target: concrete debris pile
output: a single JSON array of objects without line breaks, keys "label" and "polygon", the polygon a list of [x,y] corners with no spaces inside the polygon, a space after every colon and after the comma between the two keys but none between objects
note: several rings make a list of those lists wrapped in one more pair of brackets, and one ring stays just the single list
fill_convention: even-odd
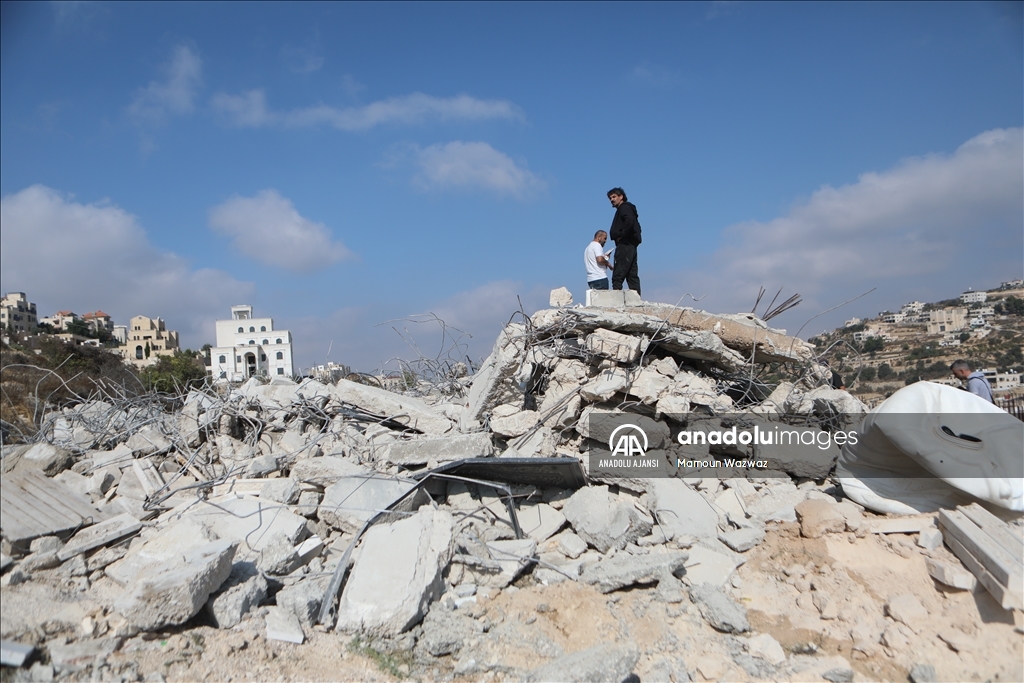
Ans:
[{"label": "concrete debris pile", "polygon": [[[9,607],[3,616],[4,664],[22,667],[19,681],[69,677],[143,679],[136,665],[115,668],[119,649],[144,648],[148,635],[183,626],[254,634],[248,641],[302,643],[318,637],[359,637],[384,653],[405,653],[428,678],[494,673],[514,680],[623,680],[633,673],[654,680],[711,680],[739,671],[748,679],[855,680],[851,662],[776,639],[747,609],[765,597],[740,577],[748,558],[779,528],[797,529],[799,539],[848,538],[851,544],[872,537],[872,522],[860,506],[838,499],[827,481],[839,450],[828,448],[809,460],[778,446],[756,445],[749,455],[771,461],[773,470],[723,479],[711,471],[679,477],[610,479],[589,473],[587,454],[605,435],[591,430],[594,413],[626,414],[643,423],[656,446],[673,456],[720,455],[716,445],[695,452],[666,438],[682,426],[698,429],[728,425],[732,415],[752,413],[819,433],[867,409],[848,393],[831,389],[809,346],[750,316],[724,316],[628,299],[623,292],[592,292],[588,307],[559,306],[506,326],[476,375],[448,381],[444,390],[405,395],[345,380],[335,383],[250,380],[226,394],[192,392],[175,411],[153,399],[95,400],[49,413],[36,443],[3,447],[3,602],[34,585],[57,585],[91,610],[30,614]],[[531,604],[533,590],[563,590],[597,610],[576,618],[585,623],[630,601],[635,618],[667,620],[705,640],[703,661],[691,660],[678,639],[653,648],[632,641],[612,619],[599,642],[579,646],[537,626],[559,612],[546,603]],[[806,594],[817,620],[842,619],[843,605],[807,567],[785,565],[776,582]],[[976,587],[942,545],[939,528],[918,528],[933,577],[956,590]],[[916,643],[922,614],[908,597],[888,601],[889,639]],[[752,379],[764,363],[791,363],[795,381],[768,387]],[[48,654],[27,669],[33,647]],[[1012,591],[1014,574],[999,585]]]}]

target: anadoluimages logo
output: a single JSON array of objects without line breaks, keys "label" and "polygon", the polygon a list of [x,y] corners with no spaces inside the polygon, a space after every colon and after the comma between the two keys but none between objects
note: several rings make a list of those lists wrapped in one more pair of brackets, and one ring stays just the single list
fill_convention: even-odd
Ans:
[{"label": "anadoluimages logo", "polygon": [[[646,434],[639,426],[632,424],[624,424],[617,427],[611,434],[608,441],[608,445],[612,456],[643,457],[648,447],[648,438]],[[642,446],[639,438],[642,437]]]}]

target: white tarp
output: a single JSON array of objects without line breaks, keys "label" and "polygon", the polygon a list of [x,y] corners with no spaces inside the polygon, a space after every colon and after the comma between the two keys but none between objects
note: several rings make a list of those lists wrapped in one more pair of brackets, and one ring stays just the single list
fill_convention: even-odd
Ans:
[{"label": "white tarp", "polygon": [[956,388],[928,382],[919,382],[903,388],[869,413],[858,431],[858,443],[844,445],[835,470],[846,495],[867,508],[883,513],[904,514],[933,511],[980,500],[1016,512],[1024,511],[1024,423],[985,400]]}]

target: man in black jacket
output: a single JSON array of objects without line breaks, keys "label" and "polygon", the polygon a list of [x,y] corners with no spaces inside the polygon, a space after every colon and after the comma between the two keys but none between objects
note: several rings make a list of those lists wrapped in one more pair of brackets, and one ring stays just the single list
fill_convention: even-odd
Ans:
[{"label": "man in black jacket", "polygon": [[637,263],[637,248],[641,243],[641,227],[638,221],[638,214],[635,206],[627,200],[625,191],[621,188],[614,188],[606,193],[612,205],[616,210],[609,233],[616,246],[612,282],[613,290],[622,290],[624,280],[639,297],[641,291]]}]

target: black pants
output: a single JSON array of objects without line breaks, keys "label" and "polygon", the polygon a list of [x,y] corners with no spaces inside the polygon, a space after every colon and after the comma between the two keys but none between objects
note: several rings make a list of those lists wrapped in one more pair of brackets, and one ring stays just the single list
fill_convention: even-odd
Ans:
[{"label": "black pants", "polygon": [[612,289],[617,290],[623,289],[623,280],[627,283],[630,290],[635,291],[639,296],[641,290],[637,262],[637,247],[629,244],[616,244],[614,267],[612,278]]}]

